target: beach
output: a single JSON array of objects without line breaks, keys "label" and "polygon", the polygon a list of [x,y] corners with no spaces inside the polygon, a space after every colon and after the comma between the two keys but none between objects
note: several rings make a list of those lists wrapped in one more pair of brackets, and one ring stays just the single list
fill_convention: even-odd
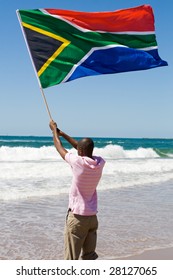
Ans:
[{"label": "beach", "polygon": [[[163,198],[156,194],[161,190],[156,185],[154,192],[151,190],[154,200],[150,197],[150,201],[146,190],[141,197],[142,191],[138,192],[132,188],[124,190],[99,192],[99,213],[98,211],[99,224],[97,248],[98,255],[100,260],[113,259],[173,259],[171,244],[173,244],[173,236],[172,238],[173,226],[171,223],[173,210],[173,204],[170,208],[170,202],[167,206],[164,201],[162,207],[165,211],[160,210]],[[68,203],[68,195],[62,195],[55,197],[49,197],[42,199],[33,199],[1,204],[1,217],[0,230],[1,234],[0,245],[0,259],[28,259],[55,260],[53,259],[63,260],[63,236],[65,220]],[[136,201],[134,204],[134,196]]]},{"label": "beach", "polygon": [[130,257],[126,258],[122,258],[121,260],[173,260],[173,247],[169,248],[163,249],[150,250],[146,251],[143,253],[138,255],[134,255]]},{"label": "beach", "polygon": [[[106,163],[101,181],[98,187],[98,214],[99,224],[97,244],[98,260],[129,259],[159,259],[164,260],[173,259],[173,186],[173,150],[171,144],[164,140],[154,141],[154,145],[162,145],[158,152],[146,141],[138,143],[134,140],[119,140],[101,139],[97,140],[95,152],[106,158]],[[0,147],[0,256],[0,260],[63,260],[64,227],[68,204],[68,193],[71,181],[71,171],[69,167],[57,154],[50,139],[37,138],[21,139],[2,139],[7,144]],[[149,145],[146,147],[138,147],[141,145]],[[123,147],[124,142],[127,146]]]}]

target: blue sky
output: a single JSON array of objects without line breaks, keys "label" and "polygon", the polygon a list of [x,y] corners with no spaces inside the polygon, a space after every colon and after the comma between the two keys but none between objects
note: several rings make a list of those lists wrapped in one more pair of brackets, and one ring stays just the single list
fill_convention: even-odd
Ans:
[{"label": "blue sky", "polygon": [[132,7],[144,4],[149,4],[154,8],[157,41],[159,48],[159,53],[162,59],[168,61],[169,67],[162,67],[150,70],[83,78],[71,82],[45,89],[45,93],[50,109],[53,118],[58,124],[61,129],[73,136],[94,136],[117,137],[130,137],[173,138],[172,119],[173,121],[173,53],[172,55],[173,35],[172,29],[173,23],[173,15],[172,17],[173,4],[173,0],[161,1],[137,1],[126,0],[122,1],[114,0],[99,0],[95,1],[91,0],[84,1],[80,0],[41,0],[34,1],[30,0],[17,0],[15,1],[7,0],[3,2],[3,10],[1,13],[1,62],[0,73],[1,79],[0,102],[0,135],[51,135],[49,128],[49,118],[46,111],[37,81],[23,37],[16,14],[16,9],[53,8],[87,11],[108,11]]}]

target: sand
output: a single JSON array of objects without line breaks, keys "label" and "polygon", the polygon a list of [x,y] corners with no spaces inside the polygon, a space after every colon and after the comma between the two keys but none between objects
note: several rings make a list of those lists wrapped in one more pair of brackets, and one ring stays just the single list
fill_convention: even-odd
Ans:
[{"label": "sand", "polygon": [[141,254],[136,255],[125,258],[121,258],[124,260],[173,260],[173,249],[172,247],[170,248],[160,249],[152,250],[148,250]]},{"label": "sand", "polygon": [[[122,260],[173,260],[172,235],[173,226],[171,222],[172,218],[172,205],[167,205],[168,200],[163,201],[162,197],[158,198],[156,193],[160,194],[158,188],[144,189],[129,189],[103,192],[99,194],[99,214],[98,212],[99,224],[97,250],[99,256],[99,260]],[[12,201],[1,204],[0,210],[1,214],[0,225],[0,260],[63,260],[64,227],[68,201],[68,196],[63,194],[57,197],[41,198],[23,201]],[[166,248],[164,249],[152,250],[152,248]]]}]

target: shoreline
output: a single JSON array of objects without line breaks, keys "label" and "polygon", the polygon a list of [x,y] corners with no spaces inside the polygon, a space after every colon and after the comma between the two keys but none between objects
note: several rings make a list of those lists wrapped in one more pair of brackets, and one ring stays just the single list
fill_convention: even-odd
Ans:
[{"label": "shoreline", "polygon": [[119,258],[116,260],[173,260],[173,247],[168,247],[170,248],[155,249],[151,250],[147,250],[142,253],[127,257],[123,258]]},{"label": "shoreline", "polygon": [[[148,188],[144,187],[139,188],[129,188],[103,191],[99,193],[99,207],[98,218],[99,222],[97,247],[96,250],[99,256],[99,260],[173,260],[173,242],[172,233],[173,227],[172,222],[172,188],[167,185],[162,193],[163,187],[161,186]],[[30,199],[5,202],[1,203],[0,211],[1,211],[2,222],[0,222],[0,231],[2,237],[0,241],[0,260],[63,260],[64,232],[65,219],[68,205],[68,194],[61,194],[57,196],[41,197],[37,197]],[[148,248],[160,248],[156,249],[147,250]],[[158,231],[158,227],[163,230]]]}]

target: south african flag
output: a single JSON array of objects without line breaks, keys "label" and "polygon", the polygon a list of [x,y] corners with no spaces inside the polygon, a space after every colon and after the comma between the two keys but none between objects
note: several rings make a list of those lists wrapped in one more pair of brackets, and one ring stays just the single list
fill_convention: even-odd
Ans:
[{"label": "south african flag", "polygon": [[161,66],[166,66],[167,62],[162,60],[159,56],[155,33],[153,9],[148,5],[142,5],[142,6],[126,9],[108,12],[84,12],[65,10],[51,9],[17,10],[34,65],[42,87],[45,88],[61,83],[66,82],[82,77],[95,75],[117,73],[130,71],[143,70]]}]

